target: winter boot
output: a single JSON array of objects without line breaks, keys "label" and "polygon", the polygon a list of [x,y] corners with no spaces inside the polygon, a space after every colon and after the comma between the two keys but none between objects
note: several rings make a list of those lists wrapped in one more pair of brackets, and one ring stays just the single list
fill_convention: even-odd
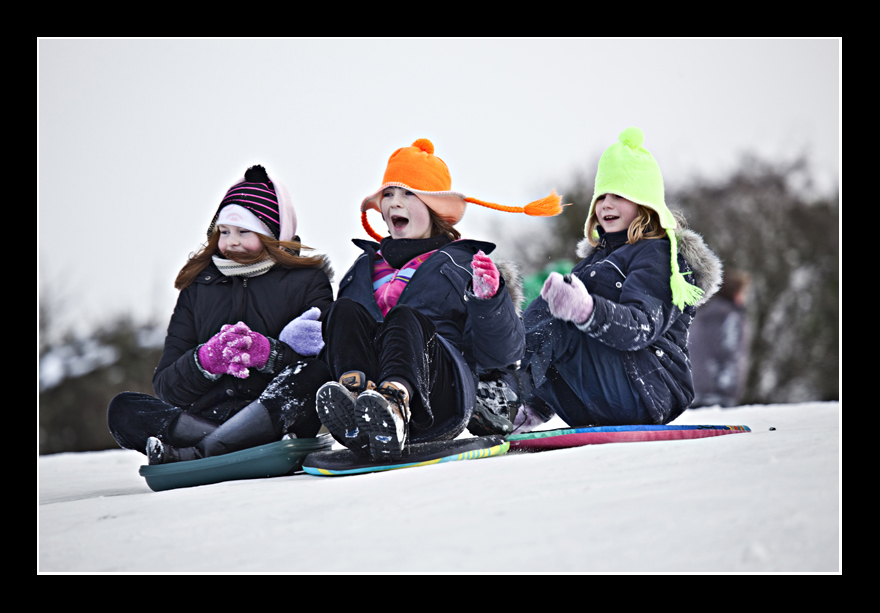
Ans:
[{"label": "winter boot", "polygon": [[148,437],[145,452],[147,456],[149,465],[153,465],[184,461],[194,460],[199,458],[196,454],[194,447],[188,447],[178,448],[162,442],[158,437]]},{"label": "winter boot", "polygon": [[174,424],[169,430],[168,435],[168,442],[173,445],[180,447],[188,447],[196,444],[217,428],[221,424],[211,421],[190,414],[186,412],[181,412]]},{"label": "winter boot", "polygon": [[385,381],[375,390],[368,390],[359,395],[356,402],[356,416],[358,427],[368,438],[370,454],[374,461],[395,460],[400,458],[408,436],[410,413],[407,388],[402,384],[394,381]]},{"label": "winter boot", "polygon": [[147,442],[146,451],[150,465],[199,459],[221,455],[273,442],[279,438],[268,411],[258,400],[248,405],[192,447],[176,447],[152,437]]},{"label": "winter boot", "polygon": [[366,436],[362,434],[355,418],[355,404],[359,395],[369,389],[375,388],[374,383],[367,381],[363,372],[357,371],[349,371],[342,375],[339,382],[328,382],[319,388],[316,401],[318,415],[322,423],[335,439],[361,457],[369,456],[368,441]]},{"label": "winter boot", "polygon": [[476,392],[476,398],[473,416],[468,425],[468,430],[473,434],[478,436],[491,435],[508,435],[512,433],[522,403],[517,393],[505,377],[499,375],[495,378],[479,381]]}]

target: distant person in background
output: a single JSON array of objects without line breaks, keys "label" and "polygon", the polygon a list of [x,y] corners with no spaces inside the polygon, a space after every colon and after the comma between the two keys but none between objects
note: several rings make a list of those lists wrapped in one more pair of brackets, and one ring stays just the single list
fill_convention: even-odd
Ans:
[{"label": "distant person in background", "polygon": [[745,306],[751,279],[747,273],[739,271],[728,271],[719,292],[706,304],[699,309],[690,330],[689,344],[696,397],[691,408],[710,406],[732,407],[737,405],[741,397],[748,363],[748,332]]},{"label": "distant person in background", "polygon": [[[150,465],[212,457],[276,441],[285,436],[305,438],[315,437],[321,426],[315,410],[315,391],[330,377],[326,365],[315,357],[323,346],[319,317],[334,301],[325,257],[300,255],[302,246],[296,233],[296,214],[285,186],[270,177],[262,166],[253,166],[228,190],[208,227],[208,241],[181,269],[174,286],[181,291],[168,327],[163,353],[152,380],[158,398],[145,394],[125,392],[114,397],[108,408],[108,427],[120,446],[147,454]],[[162,224],[172,220],[158,220],[149,230],[161,234]]]}]

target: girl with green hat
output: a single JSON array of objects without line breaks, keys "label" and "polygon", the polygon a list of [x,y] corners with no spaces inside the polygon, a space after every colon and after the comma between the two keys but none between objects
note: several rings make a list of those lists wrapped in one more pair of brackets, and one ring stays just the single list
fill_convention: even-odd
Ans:
[{"label": "girl with green hat", "polygon": [[665,204],[663,180],[657,161],[644,146],[644,133],[638,128],[626,128],[600,158],[583,241],[578,246],[580,261],[568,276],[552,273],[523,316],[526,333],[526,354],[519,377],[525,407],[515,424],[521,432],[557,413],[570,426],[645,424],[666,424],[674,419],[689,406],[695,395],[686,339],[696,308],[717,291],[721,278],[721,262],[697,234],[681,226]]}]

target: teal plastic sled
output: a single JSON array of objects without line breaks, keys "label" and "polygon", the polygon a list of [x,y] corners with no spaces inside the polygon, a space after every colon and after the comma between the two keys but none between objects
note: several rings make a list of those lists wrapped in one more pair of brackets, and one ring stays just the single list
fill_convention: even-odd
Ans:
[{"label": "teal plastic sled", "polygon": [[298,439],[287,439],[228,454],[196,460],[166,464],[141,466],[139,472],[153,491],[159,491],[210,484],[233,480],[263,478],[287,475],[302,470],[303,459],[310,453],[332,449],[333,439],[328,435],[323,435],[316,438]]}]

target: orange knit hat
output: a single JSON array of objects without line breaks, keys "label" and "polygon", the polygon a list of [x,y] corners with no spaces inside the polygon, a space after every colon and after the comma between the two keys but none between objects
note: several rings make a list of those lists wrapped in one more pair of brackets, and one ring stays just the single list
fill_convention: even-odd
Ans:
[{"label": "orange knit hat", "polygon": [[374,193],[363,200],[361,207],[362,225],[370,236],[377,240],[382,240],[381,236],[373,230],[367,220],[367,210],[372,209],[382,212],[379,205],[382,191],[388,187],[401,187],[413,192],[436,214],[450,225],[454,225],[462,219],[468,202],[506,212],[523,213],[532,216],[555,216],[562,212],[561,200],[554,189],[549,196],[521,207],[511,207],[482,201],[451,190],[451,178],[448,168],[443,160],[434,155],[434,146],[429,139],[417,139],[411,146],[401,148],[394,152],[389,159],[381,187]]}]

